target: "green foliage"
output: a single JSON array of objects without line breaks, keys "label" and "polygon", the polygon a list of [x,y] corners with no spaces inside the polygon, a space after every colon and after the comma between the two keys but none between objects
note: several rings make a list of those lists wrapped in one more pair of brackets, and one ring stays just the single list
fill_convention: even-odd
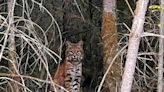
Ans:
[{"label": "green foliage", "polygon": [[162,10],[164,10],[164,7],[163,7],[159,5],[151,5],[150,4],[149,9],[151,9],[152,12],[156,12]]}]

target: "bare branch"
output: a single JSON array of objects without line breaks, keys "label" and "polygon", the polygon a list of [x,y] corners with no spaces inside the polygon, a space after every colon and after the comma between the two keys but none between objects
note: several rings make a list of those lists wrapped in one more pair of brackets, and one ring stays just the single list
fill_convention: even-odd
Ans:
[{"label": "bare branch", "polygon": [[122,92],[131,92],[131,89],[134,76],[132,75],[134,75],[136,63],[137,59],[138,51],[141,35],[143,31],[143,27],[145,18],[145,14],[147,9],[147,7],[149,0],[138,0],[135,12],[136,15],[134,17],[133,23],[129,39],[129,44],[127,57],[126,61],[125,68],[122,80],[121,91]]}]

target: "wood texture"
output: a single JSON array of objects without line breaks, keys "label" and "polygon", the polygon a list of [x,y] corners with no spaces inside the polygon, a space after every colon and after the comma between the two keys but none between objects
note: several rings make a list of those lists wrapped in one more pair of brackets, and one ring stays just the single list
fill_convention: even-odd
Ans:
[{"label": "wood texture", "polygon": [[121,92],[131,92],[131,89],[133,81],[136,64],[138,53],[139,46],[141,35],[143,31],[143,28],[145,19],[145,15],[146,13],[147,7],[149,0],[138,0],[136,5],[135,14],[132,26],[131,31],[129,38],[129,42],[128,51],[127,57],[125,65],[124,73],[122,79]]},{"label": "wood texture", "polygon": [[[117,44],[117,32],[115,22],[115,18],[113,13],[112,12],[108,12],[104,11],[103,13],[102,20],[102,30],[101,34],[103,46],[103,50],[104,58],[103,56],[104,63],[103,61],[104,67],[104,71],[105,73],[107,69],[111,63],[111,62],[113,58],[116,54]],[[110,71],[107,76],[105,80],[104,89],[105,87],[105,92],[116,92],[116,88],[117,90],[118,88],[117,84],[119,84],[121,77],[121,70],[119,65],[120,65],[118,58],[113,64]]]},{"label": "wood texture", "polygon": [[[16,58],[16,53],[15,38],[15,30],[13,22],[14,24],[14,17],[13,19],[14,15],[14,11],[15,3],[17,1],[13,0],[8,0],[7,4],[9,5],[7,5],[9,17],[8,18],[8,23],[9,25],[7,29],[11,35],[9,35],[8,42],[9,40],[8,48],[9,46],[9,51],[8,55],[10,60],[9,63],[9,69],[11,70],[10,74],[13,75],[17,75],[17,73],[18,73],[16,68],[17,68],[18,65],[16,64],[18,64]],[[10,86],[8,85],[9,86],[8,89],[9,92],[19,92],[20,86],[19,88],[18,84],[12,81],[9,83],[11,83]],[[14,78],[13,77],[14,81],[19,81],[21,80],[17,77],[18,78]]]}]

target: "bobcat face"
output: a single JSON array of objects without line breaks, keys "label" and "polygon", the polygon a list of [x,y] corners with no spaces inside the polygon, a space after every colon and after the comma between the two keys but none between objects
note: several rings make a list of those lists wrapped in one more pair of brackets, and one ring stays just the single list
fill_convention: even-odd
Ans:
[{"label": "bobcat face", "polygon": [[84,53],[83,48],[83,43],[84,42],[80,41],[77,43],[72,43],[68,41],[66,43],[66,54],[65,52],[66,56],[66,60],[67,60],[72,63],[76,63],[80,62],[83,58]]}]

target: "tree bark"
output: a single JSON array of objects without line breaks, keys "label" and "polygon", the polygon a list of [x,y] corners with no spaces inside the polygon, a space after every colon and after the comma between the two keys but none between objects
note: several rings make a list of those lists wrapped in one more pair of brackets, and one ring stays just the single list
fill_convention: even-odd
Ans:
[{"label": "tree bark", "polygon": [[[163,83],[163,56],[164,46],[164,42],[163,38],[159,38],[159,53],[158,68],[158,85],[157,83],[158,88],[158,92],[163,92],[164,89],[162,88],[164,88]],[[160,35],[164,35],[164,25],[163,27],[164,23],[164,11],[162,8],[160,16],[160,26],[161,24],[160,29]],[[159,6],[164,7],[164,0],[161,0],[161,5]]]},{"label": "tree bark", "polygon": [[145,15],[147,8],[147,7],[149,0],[138,0],[136,6],[135,15],[134,17],[132,26],[130,35],[129,36],[129,44],[127,58],[126,60],[124,73],[122,79],[121,92],[131,92],[131,89],[134,76],[133,77],[135,70],[135,69],[137,58],[138,51],[140,40],[141,37],[140,37],[143,31],[143,27],[145,19]]},{"label": "tree bark", "polygon": [[[101,34],[103,46],[103,52],[104,56],[103,59],[104,68],[104,72],[107,72],[107,70],[111,63],[116,54],[117,44],[117,35],[115,16],[115,10],[116,6],[115,5],[116,1],[114,0],[104,0],[103,2],[103,6],[102,23],[102,29]],[[118,84],[120,83],[121,78],[121,74],[120,63],[118,59],[113,63],[113,64],[110,71],[109,71],[107,76],[106,77],[104,85],[104,88],[105,92],[116,92],[118,88]]]},{"label": "tree bark", "polygon": [[[8,0],[7,5],[8,3],[7,9],[8,7],[8,19],[9,27],[8,25],[9,34],[10,34],[8,39],[9,43],[8,41],[9,45],[8,43],[9,50],[9,54],[8,52],[9,56],[9,60],[10,58],[9,64],[9,68],[11,71],[11,73],[9,74],[16,75],[17,73],[17,69],[15,68],[17,68],[16,53],[15,39],[14,24],[13,25],[14,21],[13,19],[14,13],[15,2],[17,1],[13,0]],[[7,88],[10,89],[7,91],[12,92],[19,92],[19,87],[16,82],[11,81],[11,87]],[[15,79],[17,82],[18,80],[18,78],[12,78]]]}]

